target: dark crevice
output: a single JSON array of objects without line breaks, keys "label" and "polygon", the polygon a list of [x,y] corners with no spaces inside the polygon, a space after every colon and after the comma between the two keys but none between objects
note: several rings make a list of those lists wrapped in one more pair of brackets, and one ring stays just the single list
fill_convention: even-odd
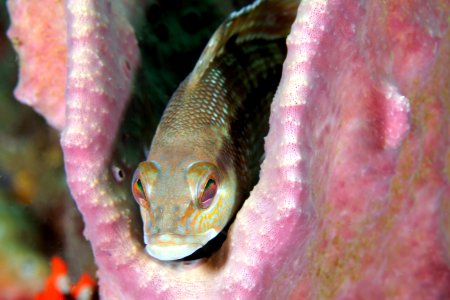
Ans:
[{"label": "dark crevice", "polygon": [[229,226],[226,227],[226,228],[219,233],[216,237],[212,239],[206,244],[201,248],[196,251],[192,254],[184,258],[179,260],[180,261],[189,261],[196,260],[209,257],[220,248],[225,241],[227,237],[227,234]]}]

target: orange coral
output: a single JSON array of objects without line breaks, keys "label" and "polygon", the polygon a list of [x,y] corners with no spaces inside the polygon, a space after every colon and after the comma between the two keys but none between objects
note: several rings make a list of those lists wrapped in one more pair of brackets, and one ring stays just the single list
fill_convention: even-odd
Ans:
[{"label": "orange coral", "polygon": [[45,290],[36,295],[35,300],[61,300],[65,299],[65,296],[70,296],[75,299],[86,300],[91,299],[96,289],[96,283],[87,273],[83,274],[75,285],[70,286],[70,281],[68,275],[68,271],[66,263],[59,257],[53,257],[51,260],[51,273],[46,281]]}]

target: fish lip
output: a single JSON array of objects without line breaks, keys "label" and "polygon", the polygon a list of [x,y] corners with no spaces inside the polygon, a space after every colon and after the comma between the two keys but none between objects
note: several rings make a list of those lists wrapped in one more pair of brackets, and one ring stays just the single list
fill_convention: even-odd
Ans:
[{"label": "fish lip", "polygon": [[186,257],[193,253],[204,245],[198,244],[172,245],[170,246],[160,245],[154,244],[156,245],[147,245],[145,248],[147,253],[151,256],[159,260],[164,261],[171,261],[181,259]]},{"label": "fish lip", "polygon": [[196,242],[188,241],[193,236],[186,236],[175,234],[161,234],[155,235],[147,239],[147,244],[145,248],[147,253],[151,256],[159,260],[163,261],[176,260],[181,259],[193,253],[204,245],[200,243]]},{"label": "fish lip", "polygon": [[145,238],[146,245],[145,250],[151,256],[159,260],[164,261],[176,260],[184,258],[190,255],[205,245],[210,240],[211,236],[210,234],[202,235],[184,235],[169,233],[163,233],[150,236]]}]

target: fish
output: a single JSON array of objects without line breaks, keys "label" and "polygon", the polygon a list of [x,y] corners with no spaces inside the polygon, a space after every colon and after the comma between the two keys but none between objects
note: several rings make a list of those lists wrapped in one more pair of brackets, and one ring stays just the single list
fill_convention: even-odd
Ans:
[{"label": "fish", "polygon": [[264,153],[264,140],[269,128],[268,122],[271,102],[281,77],[282,65],[286,55],[286,38],[295,19],[300,0],[258,0],[230,14],[212,35],[193,70],[179,86],[172,96],[158,125],[146,160],[138,164],[132,179],[132,193],[139,206],[143,224],[145,251],[159,261],[169,261],[185,259],[204,246],[227,228],[258,180],[261,159]]}]

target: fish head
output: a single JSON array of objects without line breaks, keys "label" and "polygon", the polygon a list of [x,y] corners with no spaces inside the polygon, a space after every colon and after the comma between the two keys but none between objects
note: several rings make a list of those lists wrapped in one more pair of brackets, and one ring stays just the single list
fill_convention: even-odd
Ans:
[{"label": "fish head", "polygon": [[[132,183],[133,196],[139,204],[144,225],[144,240],[148,254],[160,260],[177,260],[190,255],[200,248],[222,231],[234,214],[237,206],[235,202],[237,184],[235,174],[213,158],[178,155],[177,150],[172,149],[153,159],[141,162],[135,172]],[[185,157],[181,160],[173,159],[175,157]]]}]

